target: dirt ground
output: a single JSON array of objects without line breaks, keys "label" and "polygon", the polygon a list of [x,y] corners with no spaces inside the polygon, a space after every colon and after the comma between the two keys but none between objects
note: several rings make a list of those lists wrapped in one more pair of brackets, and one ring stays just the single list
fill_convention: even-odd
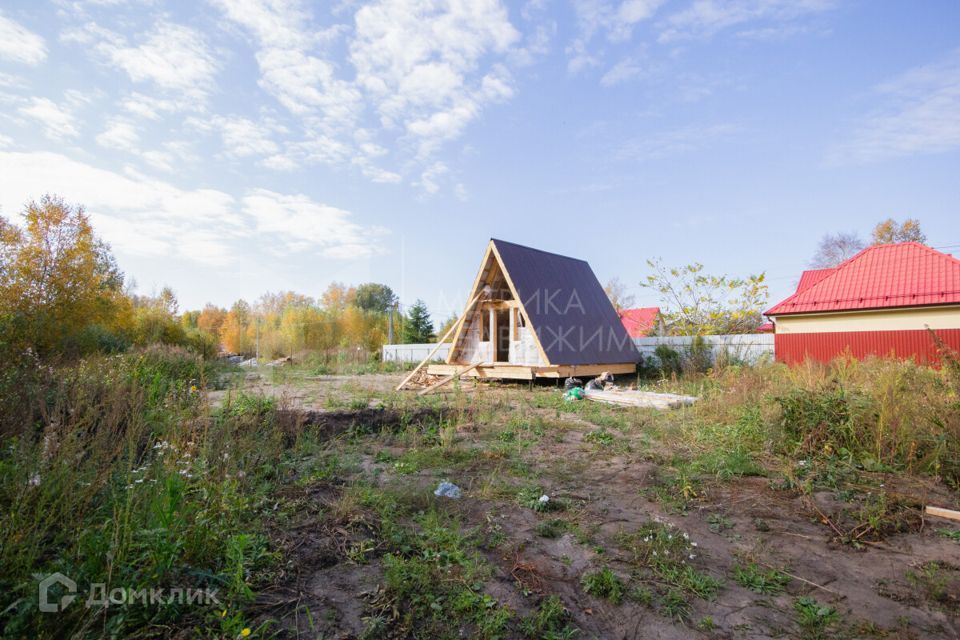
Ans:
[{"label": "dirt ground", "polygon": [[[295,506],[287,523],[272,533],[286,559],[285,568],[261,594],[257,603],[261,616],[288,637],[348,638],[405,635],[420,637],[415,629],[370,632],[371,616],[389,614],[383,583],[383,557],[375,543],[379,525],[367,511],[345,507],[345,496],[358,482],[411,494],[425,506],[454,516],[464,531],[474,532],[478,551],[491,569],[482,591],[519,620],[533,615],[547,596],[559,596],[566,611],[567,636],[542,633],[539,637],[618,638],[771,638],[798,637],[905,638],[960,638],[960,548],[957,523],[922,517],[921,505],[927,502],[957,508],[957,494],[932,479],[864,473],[849,481],[804,492],[790,486],[789,476],[775,471],[726,478],[706,473],[677,478],[675,454],[661,436],[686,408],[663,415],[653,410],[614,408],[569,411],[551,402],[561,392],[551,385],[484,385],[418,399],[410,392],[394,394],[399,375],[300,377],[271,373],[247,375],[244,391],[280,398],[282,407],[330,430],[320,454],[337,460],[337,471],[301,479],[281,498]],[[672,588],[679,583],[638,564],[631,534],[651,525],[689,540],[685,563],[719,585],[707,598]],[[587,594],[584,576],[605,567],[621,579],[628,593],[620,599]],[[781,589],[748,588],[735,575],[745,565],[757,571],[774,571],[783,581]],[[565,508],[543,513],[516,499],[518,488],[531,486]],[[416,435],[420,425],[445,420],[452,431],[443,443],[428,445]],[[888,517],[871,528],[859,509],[881,494]],[[432,496],[440,480],[454,481],[464,492],[459,500]],[[500,635],[507,637],[538,637],[512,623]],[[464,625],[457,635],[473,638],[477,629]],[[218,392],[215,403],[228,402],[230,392]]]}]

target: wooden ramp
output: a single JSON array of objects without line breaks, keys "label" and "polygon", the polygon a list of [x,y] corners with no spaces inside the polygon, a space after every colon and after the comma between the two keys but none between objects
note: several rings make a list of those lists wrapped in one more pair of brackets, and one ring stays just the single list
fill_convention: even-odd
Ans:
[{"label": "wooden ramp", "polygon": [[647,408],[654,408],[663,410],[692,405],[698,398],[692,396],[647,392],[635,390],[619,390],[605,391],[587,390],[584,395],[589,400],[611,404]]}]

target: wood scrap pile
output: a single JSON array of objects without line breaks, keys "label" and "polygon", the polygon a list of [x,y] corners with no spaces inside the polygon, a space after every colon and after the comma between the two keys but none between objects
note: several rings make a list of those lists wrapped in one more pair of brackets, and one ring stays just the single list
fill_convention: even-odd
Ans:
[{"label": "wood scrap pile", "polygon": [[601,391],[592,389],[586,389],[584,395],[586,399],[594,401],[617,405],[659,409],[663,410],[692,405],[698,398],[691,396],[661,393],[646,392],[637,390],[626,390],[614,389]]}]

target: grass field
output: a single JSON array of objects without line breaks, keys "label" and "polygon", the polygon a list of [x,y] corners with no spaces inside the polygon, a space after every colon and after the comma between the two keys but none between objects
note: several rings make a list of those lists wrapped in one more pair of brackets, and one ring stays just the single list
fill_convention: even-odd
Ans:
[{"label": "grass field", "polygon": [[[625,638],[642,637],[953,638],[960,634],[960,537],[957,524],[922,517],[923,504],[960,507],[960,373],[953,365],[934,370],[893,362],[838,362],[828,367],[731,367],[701,375],[641,383],[653,389],[699,395],[696,406],[667,412],[564,401],[554,385],[466,383],[431,396],[392,392],[402,373],[335,375],[306,366],[242,371],[199,361],[180,350],[154,349],[34,373],[30,387],[17,389],[22,415],[7,418],[0,467],[1,628],[5,637],[77,637],[526,638]],[[37,610],[37,580],[57,570],[79,585],[100,584],[121,603],[88,607],[78,600],[57,614]],[[129,603],[131,593],[160,588],[215,589],[217,603]],[[433,490],[444,479],[462,487],[461,499],[434,497]]]}]

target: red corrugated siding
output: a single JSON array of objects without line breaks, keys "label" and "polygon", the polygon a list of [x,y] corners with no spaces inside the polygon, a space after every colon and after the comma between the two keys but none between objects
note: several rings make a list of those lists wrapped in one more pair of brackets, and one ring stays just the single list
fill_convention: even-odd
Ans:
[{"label": "red corrugated siding", "polygon": [[[901,330],[895,331],[835,332],[825,333],[775,334],[776,360],[790,364],[801,363],[807,358],[826,362],[849,351],[856,358],[861,359],[871,355],[912,358],[922,363],[935,363],[939,360],[936,346],[928,330]],[[934,331],[946,345],[956,351],[960,351],[960,329],[943,329]]]}]

